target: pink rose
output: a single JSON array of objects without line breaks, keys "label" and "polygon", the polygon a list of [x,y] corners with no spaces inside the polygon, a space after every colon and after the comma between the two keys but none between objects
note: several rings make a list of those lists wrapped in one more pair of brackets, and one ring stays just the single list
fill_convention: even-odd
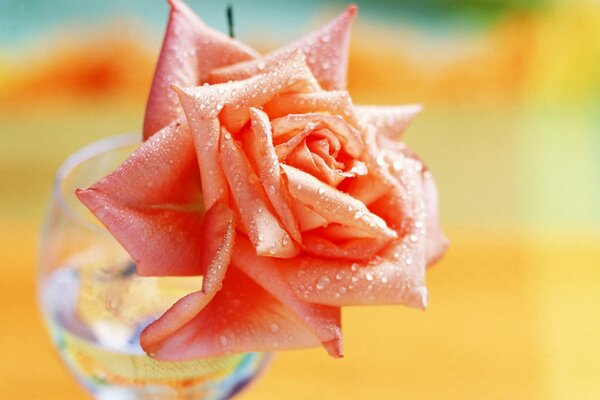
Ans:
[{"label": "pink rose", "polygon": [[204,275],[202,288],[179,301],[141,334],[142,348],[162,360],[180,360],[239,352],[298,348],[323,345],[332,356],[342,356],[341,305],[400,304],[424,308],[428,300],[424,279],[427,266],[442,256],[447,243],[438,225],[436,188],[432,177],[422,162],[398,139],[411,118],[420,110],[418,106],[378,107],[354,106],[345,88],[349,33],[357,7],[351,6],[322,30],[264,57],[242,44],[207,27],[180,0],[172,0],[170,20],[149,99],[144,127],[145,142],[119,169],[86,190],[77,191],[80,199],[93,211],[135,259],[140,275]]}]

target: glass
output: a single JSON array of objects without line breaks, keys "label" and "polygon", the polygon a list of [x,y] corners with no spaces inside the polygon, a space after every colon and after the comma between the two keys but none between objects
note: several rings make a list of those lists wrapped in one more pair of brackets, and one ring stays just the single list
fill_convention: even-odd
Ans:
[{"label": "glass", "polygon": [[42,231],[38,278],[38,293],[41,309],[55,345],[61,357],[77,380],[97,399],[228,399],[254,379],[268,363],[271,354],[261,353],[250,353],[183,362],[161,362],[148,357],[139,346],[139,335],[144,328],[180,298],[200,288],[201,277],[178,277],[152,278],[136,276],[134,262],[113,237],[77,199],[74,194],[75,189],[88,187],[114,169],[139,145],[139,134],[113,137],[93,143],[69,157],[57,173],[46,223]]}]

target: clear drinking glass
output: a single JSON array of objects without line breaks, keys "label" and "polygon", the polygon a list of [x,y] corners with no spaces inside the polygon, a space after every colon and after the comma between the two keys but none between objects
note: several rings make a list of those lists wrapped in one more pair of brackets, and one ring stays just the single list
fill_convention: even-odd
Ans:
[{"label": "clear drinking glass", "polygon": [[63,360],[77,380],[96,398],[116,400],[125,399],[229,399],[258,375],[268,362],[270,355],[265,353],[250,353],[183,362],[161,362],[148,357],[139,346],[139,333],[178,299],[200,288],[201,277],[171,278],[150,278],[137,276],[134,262],[118,243],[84,206],[80,204],[74,194],[75,189],[87,187],[114,169],[139,146],[139,134],[113,137],[93,143],[69,157],[59,170],[54,183],[50,207],[42,233],[39,264],[38,291],[40,306],[53,340]]}]

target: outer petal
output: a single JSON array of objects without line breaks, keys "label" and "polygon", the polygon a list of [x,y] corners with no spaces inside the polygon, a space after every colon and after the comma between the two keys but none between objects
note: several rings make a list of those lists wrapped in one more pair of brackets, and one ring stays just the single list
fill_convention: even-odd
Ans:
[{"label": "outer petal", "polygon": [[[278,64],[275,69],[242,81],[222,84],[184,88],[174,87],[182,100],[183,108],[194,107],[186,111],[187,118],[194,118],[199,120],[219,117],[223,125],[232,133],[238,133],[250,118],[249,107],[260,107],[271,100],[276,95],[289,92],[313,92],[320,89],[314,77],[306,65],[304,56],[300,53],[295,53]],[[190,99],[184,100],[187,95]]]},{"label": "outer petal", "polygon": [[221,33],[206,26],[185,3],[179,0],[169,0],[171,8],[167,29],[160,56],[157,65],[146,109],[143,132],[146,139],[176,118],[181,114],[181,109],[176,96],[170,89],[170,85],[189,86],[194,86],[206,81],[208,73],[213,68],[228,65],[259,56],[253,50]]},{"label": "outer petal", "polygon": [[282,166],[288,178],[290,194],[294,197],[329,221],[358,228],[376,238],[383,238],[392,239],[397,237],[396,233],[390,229],[382,219],[369,211],[363,203],[338,190],[327,185],[310,175],[291,166],[283,165]]},{"label": "outer petal", "polygon": [[[214,297],[194,318],[161,340],[142,340],[144,350],[158,359],[168,361],[180,361],[234,353],[257,351],[267,351],[313,347],[317,346],[321,343],[296,317],[293,312],[276,300],[256,283],[247,277],[236,268],[229,268],[223,287]],[[185,308],[190,303],[198,302],[199,294],[195,293],[179,301],[175,307]],[[180,322],[173,319],[173,323]]]},{"label": "outer petal", "polygon": [[308,65],[319,82],[325,90],[345,89],[347,78],[348,50],[352,23],[357,12],[357,7],[351,4],[347,9],[329,24],[322,29],[268,55],[262,59],[246,62],[212,71],[208,80],[213,83],[244,79],[254,75],[265,69],[269,69],[271,65],[298,51],[302,51],[306,55]]},{"label": "outer petal", "polygon": [[256,166],[260,180],[272,206],[290,235],[299,243],[302,241],[300,232],[296,221],[289,205],[290,201],[288,190],[282,179],[282,174],[276,154],[273,145],[271,127],[268,117],[265,113],[252,107],[250,110],[252,122],[251,131],[244,135],[245,147],[249,152]]},{"label": "outer petal", "polygon": [[387,136],[392,138],[399,139],[408,125],[417,114],[422,110],[422,106],[418,104],[413,105],[395,106],[355,106],[354,110],[360,123],[364,126],[373,126],[378,134]]},{"label": "outer petal", "polygon": [[443,255],[447,249],[449,242],[441,230],[439,219],[438,194],[433,176],[429,171],[425,171],[423,174],[427,219],[426,225],[427,239],[426,252],[427,260],[427,264],[431,265],[438,261]]},{"label": "outer petal", "polygon": [[[427,243],[426,247],[427,259],[427,264],[430,265],[434,263],[442,257],[448,246],[448,241],[442,232],[439,224],[438,197],[436,186],[431,173],[426,167],[416,154],[409,149],[403,144],[396,141],[385,136],[378,136],[381,148],[386,149],[383,151],[386,161],[384,164],[388,164],[390,175],[394,176],[394,179],[402,180],[402,176],[406,173],[406,170],[413,170],[419,173],[423,182],[426,211],[426,229]],[[395,207],[389,207],[379,211],[383,213],[389,213],[394,210],[401,215],[408,212],[402,203]]]},{"label": "outer petal", "polygon": [[289,235],[280,225],[271,208],[257,176],[254,172],[249,161],[228,132],[224,131],[221,143],[221,157],[224,171],[237,207],[239,209],[242,222],[258,254],[266,256],[287,258],[296,256],[299,250],[298,246],[291,239]]},{"label": "outer petal", "polygon": [[298,298],[286,281],[280,270],[281,266],[290,263],[294,266],[294,261],[262,257],[257,257],[249,242],[242,239],[236,242],[233,263],[290,310],[292,310],[308,329],[316,335],[330,354],[339,358],[342,354],[341,314],[340,308],[307,303]]},{"label": "outer petal", "polygon": [[207,209],[213,206],[217,201],[226,202],[228,193],[226,180],[221,165],[219,157],[220,127],[219,121],[216,117],[212,118],[197,118],[196,102],[190,97],[178,92],[182,104],[193,135],[199,165],[202,179],[202,184],[205,206]]},{"label": "outer petal", "polygon": [[203,286],[201,291],[193,293],[181,299],[168,310],[157,320],[150,325],[142,332],[141,343],[143,348],[151,347],[174,333],[181,327],[194,318],[212,299],[219,289],[225,276],[232,254],[235,230],[232,210],[219,203],[206,213],[203,238],[202,265],[204,272]]},{"label": "outer petal", "polygon": [[394,207],[401,201],[410,211],[413,218],[406,220],[405,234],[386,248],[377,256],[366,262],[355,262],[331,260],[313,257],[304,257],[294,268],[290,267],[281,269],[287,280],[298,296],[308,301],[320,304],[337,305],[386,304],[404,304],[424,309],[427,302],[427,290],[424,285],[426,264],[425,253],[425,206],[422,182],[419,172],[414,169],[408,168],[401,181],[409,196],[399,190],[392,191],[384,201],[389,201],[388,208]]},{"label": "outer petal", "polygon": [[199,174],[191,136],[186,125],[174,121],[147,141],[115,171],[87,189],[77,191],[77,196],[101,221],[137,262],[138,273],[151,276],[168,275],[200,275],[202,270],[200,253],[202,233],[202,217],[203,213]]}]

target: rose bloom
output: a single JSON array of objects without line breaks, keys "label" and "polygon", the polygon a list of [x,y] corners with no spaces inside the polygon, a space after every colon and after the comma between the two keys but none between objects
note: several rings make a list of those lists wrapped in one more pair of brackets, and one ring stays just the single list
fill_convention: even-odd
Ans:
[{"label": "rose bloom", "polygon": [[177,302],[141,334],[141,346],[152,356],[165,360],[182,360],[241,352],[301,348],[322,345],[334,358],[343,355],[339,308],[346,305],[403,304],[424,309],[427,303],[425,268],[443,255],[447,244],[438,224],[436,188],[432,176],[422,162],[398,139],[409,121],[419,110],[418,106],[378,107],[355,106],[345,88],[349,37],[356,7],[351,6],[322,30],[263,57],[241,43],[207,27],[184,3],[172,0],[170,19],[150,95],[144,126],[144,144],[114,172],[77,195],[95,213],[137,262],[138,273],[145,276],[203,275],[202,287]]}]

